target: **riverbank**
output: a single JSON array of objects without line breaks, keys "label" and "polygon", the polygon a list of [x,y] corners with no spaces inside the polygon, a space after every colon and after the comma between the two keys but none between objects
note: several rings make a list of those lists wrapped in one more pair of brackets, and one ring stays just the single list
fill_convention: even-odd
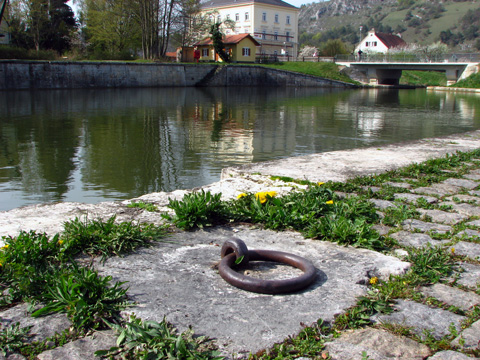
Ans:
[{"label": "riverbank", "polygon": [[141,63],[117,62],[88,62],[0,60],[0,90],[49,89],[109,88],[168,87],[213,86],[264,86],[287,87],[321,87],[352,88],[357,86],[350,83],[261,66],[202,64]]},{"label": "riverbank", "polygon": [[[320,187],[327,186],[336,191],[335,203],[358,193],[369,198],[383,219],[397,215],[391,222],[379,220],[375,226],[388,244],[388,250],[378,251],[342,246],[326,241],[306,239],[297,232],[265,230],[261,225],[234,224],[190,232],[176,231],[166,243],[120,258],[109,258],[105,264],[95,263],[100,272],[119,281],[129,281],[129,295],[137,304],[127,310],[146,320],[160,321],[164,316],[182,331],[192,324],[197,333],[214,337],[223,353],[230,358],[241,357],[267,349],[273,354],[284,351],[271,346],[303,330],[302,324],[315,324],[320,318],[341,332],[336,336],[322,325],[311,327],[312,338],[307,337],[307,347],[299,347],[294,340],[284,342],[285,357],[317,358],[328,354],[333,359],[385,358],[402,359],[469,359],[478,354],[480,327],[479,295],[480,262],[478,189],[480,182],[480,155],[478,151],[464,158],[452,156],[446,160],[404,170],[405,166],[461,152],[471,152],[480,149],[480,131],[382,147],[318,154],[225,170],[221,181],[201,189],[221,194],[224,200],[235,200],[240,193],[275,191],[278,197],[307,187],[299,180],[307,180]],[[310,259],[318,270],[318,280],[305,291],[291,295],[275,296],[248,293],[226,284],[219,276],[214,265],[219,259],[219,245],[233,236],[245,240],[250,248],[271,249],[291,252]],[[69,203],[32,206],[0,213],[0,228],[3,234],[15,235],[20,229],[45,231],[51,235],[61,230],[63,222],[74,217],[107,218],[117,214],[117,221],[132,220],[159,224],[164,221],[157,213],[126,206],[132,202],[153,203],[161,211],[169,211],[169,197],[181,200],[188,191],[148,194],[130,201],[92,205]],[[112,333],[97,333],[92,336],[48,350],[38,358],[88,358],[84,344],[94,344],[94,349],[110,347],[116,340]],[[25,305],[0,313],[0,318],[25,321]],[[434,265],[440,276],[418,268],[427,257],[427,267]],[[361,304],[367,304],[376,310],[367,312]],[[366,177],[351,184],[350,180],[360,176]],[[380,174],[397,170],[386,178]],[[427,244],[440,247],[432,252]],[[381,307],[394,308],[391,314]]]}]

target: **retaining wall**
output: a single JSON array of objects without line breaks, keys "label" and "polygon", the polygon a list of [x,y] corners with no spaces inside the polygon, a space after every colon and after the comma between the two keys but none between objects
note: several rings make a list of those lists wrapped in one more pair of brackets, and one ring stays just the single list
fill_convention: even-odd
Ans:
[{"label": "retaining wall", "polygon": [[0,90],[27,89],[62,89],[85,88],[138,87],[231,86],[288,86],[333,87],[354,87],[354,85],[322,78],[257,66],[222,65],[210,64],[156,64],[89,62],[21,61],[8,60],[0,60]]}]

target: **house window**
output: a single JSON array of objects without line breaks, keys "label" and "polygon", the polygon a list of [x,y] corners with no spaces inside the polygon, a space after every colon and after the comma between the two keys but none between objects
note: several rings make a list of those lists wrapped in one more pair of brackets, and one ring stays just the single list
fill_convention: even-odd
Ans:
[{"label": "house window", "polygon": [[219,14],[217,17],[217,23],[220,23],[221,21],[221,17]]},{"label": "house window", "polygon": [[266,31],[264,30],[263,29],[262,36],[261,38],[265,40],[266,38]]},{"label": "house window", "polygon": [[226,16],[226,20],[230,20],[230,14],[227,14]]},{"label": "house window", "polygon": [[366,42],[365,45],[367,47],[371,46],[370,45],[370,42]]},{"label": "house window", "polygon": [[276,57],[278,55],[278,51],[277,50],[273,50],[275,51],[273,52]]},{"label": "house window", "polygon": [[207,47],[206,49],[202,49],[202,57],[208,57],[209,55],[209,50]]},{"label": "house window", "polygon": [[249,12],[245,12],[245,21],[249,21]]},{"label": "house window", "polygon": [[288,31],[287,30],[285,34],[286,38],[286,41],[289,42],[290,40],[290,32]]},{"label": "house window", "polygon": [[275,14],[275,23],[278,23],[279,21],[279,15],[277,14]]},{"label": "house window", "polygon": [[375,41],[374,41],[372,46],[377,46],[377,42]]},{"label": "house window", "polygon": [[267,20],[267,16],[266,12],[263,12],[262,15],[262,21],[266,22]]},{"label": "house window", "polygon": [[250,56],[250,48],[246,47],[244,48],[242,48],[242,55],[245,56]]},{"label": "house window", "polygon": [[274,34],[274,40],[278,40],[278,31],[275,31]]},{"label": "house window", "polygon": [[235,21],[239,21],[239,13],[236,13],[235,16]]},{"label": "house window", "polygon": [[290,25],[290,15],[287,15],[286,18],[286,24],[289,25]]}]

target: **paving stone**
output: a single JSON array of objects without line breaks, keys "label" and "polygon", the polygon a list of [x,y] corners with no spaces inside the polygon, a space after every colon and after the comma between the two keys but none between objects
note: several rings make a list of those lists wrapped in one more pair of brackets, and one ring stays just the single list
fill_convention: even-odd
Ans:
[{"label": "paving stone", "polygon": [[0,360],[24,360],[27,358],[22,355],[17,353],[9,354],[8,352],[6,358],[0,351]]},{"label": "paving stone", "polygon": [[332,359],[343,360],[356,360],[362,358],[364,352],[369,358],[378,360],[397,359],[422,359],[430,353],[429,348],[410,339],[403,337],[399,337],[380,329],[367,328],[343,334],[340,338],[326,344],[326,350]]},{"label": "paving stone", "polygon": [[372,226],[372,229],[376,230],[381,236],[383,236],[389,233],[391,229],[391,227],[381,224],[376,224]]},{"label": "paving stone", "polygon": [[461,191],[461,187],[448,184],[441,183],[437,183],[432,185],[428,187],[420,187],[413,190],[413,192],[419,194],[436,195],[442,197],[447,195],[451,195],[457,193]]},{"label": "paving stone", "polygon": [[[480,319],[474,323],[468,328],[462,331],[456,339],[452,343],[453,345],[458,346],[463,349],[480,349]],[[463,339],[464,342],[461,346],[460,339]]]},{"label": "paving stone", "polygon": [[361,188],[367,191],[369,190],[373,193],[376,193],[382,190],[382,188],[378,186],[361,186]]},{"label": "paving stone", "polygon": [[466,225],[470,225],[472,226],[479,227],[480,229],[480,220],[472,220],[474,221],[467,222]]},{"label": "paving stone", "polygon": [[463,255],[468,257],[472,259],[480,259],[480,244],[469,242],[464,241],[460,241],[449,248],[450,250],[454,249],[456,254]]},{"label": "paving stone", "polygon": [[464,178],[475,181],[480,181],[480,175],[478,174],[467,174],[462,176],[464,177]]},{"label": "paving stone", "polygon": [[373,322],[389,323],[412,327],[412,331],[422,338],[426,337],[422,330],[430,330],[432,334],[437,340],[444,336],[450,334],[449,328],[452,323],[459,333],[461,329],[461,322],[466,318],[442,309],[432,308],[426,305],[407,300],[398,300],[394,307],[396,311],[387,315],[376,315],[372,317]]},{"label": "paving stone", "polygon": [[371,201],[377,209],[383,210],[392,207],[397,207],[399,206],[395,203],[391,201],[379,199],[370,199],[370,203]]},{"label": "paving stone", "polygon": [[458,274],[458,278],[457,283],[461,285],[476,289],[479,284],[480,286],[480,265],[478,265],[467,263],[461,263],[460,265],[464,271]]},{"label": "paving stone", "polygon": [[444,234],[451,231],[452,227],[448,225],[432,223],[414,219],[408,219],[403,221],[401,225],[404,230],[413,231],[430,232],[440,234]]},{"label": "paving stone", "polygon": [[370,328],[366,328],[345,333],[333,341],[325,344],[325,349],[330,355],[332,360],[355,360],[362,359],[362,353],[365,352],[371,359],[380,360],[404,359],[407,360],[421,360],[431,354],[430,349],[426,346],[408,338],[395,335],[381,329]]},{"label": "paving stone", "polygon": [[473,169],[468,172],[471,174],[480,175],[480,169]]},{"label": "paving stone", "polygon": [[461,231],[456,234],[455,233],[455,237],[466,238],[473,238],[480,237],[480,231],[469,229],[464,229],[466,230]]},{"label": "paving stone", "polygon": [[31,335],[28,340],[29,342],[36,341],[42,341],[49,337],[62,332],[66,329],[70,328],[71,323],[65,314],[53,314],[48,316],[35,318],[31,317],[31,315],[28,311],[28,304],[24,303],[0,312],[0,323],[4,326],[8,326],[19,322],[21,327],[31,327],[29,334]]},{"label": "paving stone", "polygon": [[393,239],[397,240],[400,244],[406,246],[410,246],[418,248],[427,246],[429,244],[434,246],[441,245],[450,241],[446,240],[441,241],[432,239],[431,237],[426,234],[422,233],[413,233],[406,231],[401,231],[390,235]]},{"label": "paving stone", "polygon": [[469,217],[476,216],[480,216],[480,207],[478,206],[473,205],[465,203],[445,202],[444,202],[439,205],[446,205],[451,206],[452,210],[458,213],[458,214],[465,215]]},{"label": "paving stone", "polygon": [[458,199],[461,202],[474,202],[480,204],[480,198],[476,196],[461,194],[458,194],[445,198],[446,201],[454,201],[454,199]]},{"label": "paving stone", "polygon": [[467,292],[457,288],[452,287],[442,284],[433,284],[435,285],[422,287],[418,290],[426,297],[431,297],[435,298],[444,303],[455,306],[465,311],[467,311],[474,306],[480,303],[480,296],[472,292]]},{"label": "paving stone", "polygon": [[[223,353],[243,354],[271,347],[274,343],[283,341],[288,335],[302,330],[301,323],[312,324],[320,318],[332,322],[337,315],[356,303],[356,298],[368,292],[367,284],[371,275],[387,279],[391,273],[403,274],[411,265],[395,257],[368,250],[341,246],[328,242],[306,239],[299,233],[287,231],[278,232],[253,228],[246,226],[214,228],[191,232],[179,232],[169,237],[169,242],[146,248],[121,258],[111,257],[105,263],[96,265],[102,275],[112,275],[115,281],[128,281],[129,288],[128,295],[137,304],[127,309],[142,319],[160,321],[165,317],[182,332],[192,325],[195,331],[217,339]],[[317,279],[311,286],[302,291],[287,295],[270,295],[247,292],[230,285],[221,278],[214,266],[220,261],[220,244],[234,236],[243,240],[250,249],[278,250],[293,253],[311,260],[317,269]],[[289,266],[273,265],[273,270],[294,269]]]},{"label": "paving stone", "polygon": [[59,359],[78,360],[100,359],[100,357],[94,356],[94,352],[98,350],[107,350],[116,345],[116,337],[113,331],[99,331],[90,336],[70,342],[63,346],[43,352],[36,357],[40,360],[55,360]]},{"label": "paving stone", "polygon": [[428,357],[428,360],[472,360],[472,357],[470,357],[462,353],[450,350],[446,351],[441,351],[430,357]]},{"label": "paving stone", "polygon": [[410,203],[416,203],[418,199],[422,198],[426,200],[429,204],[437,203],[439,201],[438,198],[430,196],[422,195],[407,193],[397,193],[393,195],[395,199],[400,199]]},{"label": "paving stone", "polygon": [[433,222],[436,222],[450,225],[454,225],[468,218],[470,216],[464,214],[452,213],[444,211],[438,210],[434,210],[418,208],[417,211],[424,216],[427,216],[431,218]]},{"label": "paving stone", "polygon": [[385,182],[384,185],[388,185],[393,187],[397,187],[407,189],[411,189],[412,187],[412,185],[406,182]]},{"label": "paving stone", "polygon": [[480,198],[480,191],[478,190],[472,190],[468,192],[470,195],[479,196]]},{"label": "paving stone", "polygon": [[443,184],[450,185],[467,189],[472,190],[476,188],[479,185],[478,182],[472,180],[456,178],[451,178],[447,179],[440,184]]}]

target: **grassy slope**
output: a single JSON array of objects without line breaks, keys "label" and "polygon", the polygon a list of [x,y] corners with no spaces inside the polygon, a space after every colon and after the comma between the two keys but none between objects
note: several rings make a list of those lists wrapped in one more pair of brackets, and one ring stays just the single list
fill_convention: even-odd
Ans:
[{"label": "grassy slope", "polygon": [[462,80],[452,86],[452,87],[469,88],[480,88],[480,73],[476,73],[464,80]]},{"label": "grassy slope", "polygon": [[408,71],[404,70],[400,79],[400,84],[416,85],[416,86],[420,85],[429,86],[446,86],[446,77],[445,73],[441,72],[427,71]]},{"label": "grassy slope", "polygon": [[344,74],[340,73],[336,64],[323,62],[287,62],[278,64],[262,65],[269,67],[277,69],[296,72],[330,79],[335,80],[351,83],[357,84],[357,83]]}]

